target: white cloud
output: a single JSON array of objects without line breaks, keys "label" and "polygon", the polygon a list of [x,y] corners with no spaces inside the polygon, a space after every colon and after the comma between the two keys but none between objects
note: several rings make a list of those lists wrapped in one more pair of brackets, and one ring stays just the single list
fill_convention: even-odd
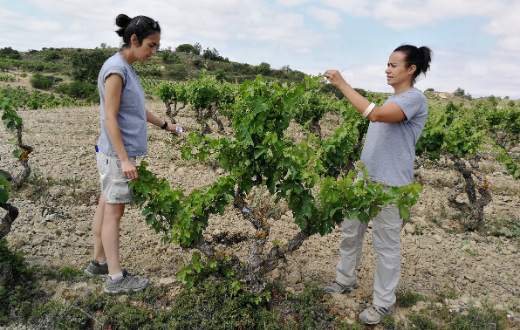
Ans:
[{"label": "white cloud", "polygon": [[322,4],[340,10],[351,15],[371,17],[380,21],[387,26],[398,29],[417,27],[441,20],[465,16],[490,16],[511,6],[512,0],[507,1],[473,0],[430,0],[426,1],[420,0],[376,0],[372,1],[352,0],[324,0]]},{"label": "white cloud", "polygon": [[277,2],[282,5],[285,6],[298,6],[304,4],[308,2],[308,0],[278,0]]},{"label": "white cloud", "polygon": [[498,44],[501,49],[512,51],[520,51],[520,25],[518,21],[520,14],[520,2],[516,0],[429,0],[425,1],[419,0],[377,0],[373,1],[351,0],[324,0],[322,4],[343,11],[349,15],[371,17],[396,30],[419,28],[434,22],[462,17],[481,17],[489,19],[489,23],[483,30],[490,34],[498,37]]},{"label": "white cloud", "polygon": [[319,21],[325,26],[330,29],[336,29],[339,24],[341,23],[341,19],[339,15],[336,11],[328,9],[318,8],[320,7],[311,6],[307,11],[308,15],[314,18]]},{"label": "white cloud", "polygon": [[[350,63],[345,73],[355,86],[375,90],[390,91],[384,76],[384,68],[388,54],[372,55],[369,60],[353,48],[348,54],[338,54],[335,42],[340,42],[343,31],[337,30],[343,20],[349,20],[347,15],[372,18],[393,29],[402,30],[395,33],[419,31],[426,25],[469,16],[482,17],[485,23],[471,38],[484,34],[496,39],[495,49],[479,54],[468,46],[465,54],[449,52],[438,45],[435,49],[431,72],[417,85],[448,91],[461,87],[473,95],[507,95],[520,97],[520,66],[517,55],[520,50],[520,24],[516,23],[520,15],[520,1],[506,0],[372,0],[324,0],[320,1],[300,0],[257,1],[251,0],[179,0],[168,2],[161,0],[128,0],[124,2],[113,0],[65,0],[58,2],[51,0],[25,0],[34,5],[29,12],[15,12],[0,7],[0,47],[11,46],[17,49],[35,49],[43,47],[94,47],[103,42],[116,47],[121,40],[115,33],[115,18],[120,12],[131,16],[143,14],[157,19],[163,28],[162,46],[174,46],[186,42],[201,42],[204,47],[214,47],[232,60],[254,64],[264,61],[275,67],[285,65],[311,73],[319,73],[334,65],[339,69],[345,69],[340,63]],[[359,40],[359,50],[372,43],[380,44],[376,35],[366,40]]]},{"label": "white cloud", "polygon": [[516,52],[520,52],[520,24],[518,21],[520,18],[520,1],[503,7],[495,13],[488,24],[485,29],[488,33],[499,37],[499,46],[502,50]]},{"label": "white cloud", "polygon": [[47,19],[29,19],[24,15],[3,9],[0,9],[0,21],[2,22],[2,26],[0,36],[0,45],[11,46],[16,46],[13,48],[35,48],[34,44],[34,40],[48,41],[61,32],[64,28],[62,24],[53,20]]},{"label": "white cloud", "polygon": [[[277,45],[293,49],[296,53],[304,52],[320,42],[318,35],[306,26],[303,14],[280,10],[263,2],[248,0],[223,0],[219,1],[203,0],[167,2],[159,0],[149,0],[145,2],[138,0],[132,0],[118,4],[114,1],[93,0],[89,1],[77,0],[63,1],[57,6],[55,0],[30,0],[40,9],[61,17],[66,17],[72,21],[79,21],[86,26],[83,30],[69,40],[79,46],[90,46],[97,45],[101,42],[115,43],[108,40],[93,40],[102,33],[105,37],[109,32],[113,34],[111,40],[119,40],[113,31],[115,18],[119,13],[125,13],[131,16],[142,14],[150,16],[159,21],[163,29],[162,44],[174,46],[182,42],[193,42],[203,40],[208,40],[215,43],[206,46],[214,47],[227,42],[246,41]],[[301,1],[289,1],[288,3],[304,3]]]}]

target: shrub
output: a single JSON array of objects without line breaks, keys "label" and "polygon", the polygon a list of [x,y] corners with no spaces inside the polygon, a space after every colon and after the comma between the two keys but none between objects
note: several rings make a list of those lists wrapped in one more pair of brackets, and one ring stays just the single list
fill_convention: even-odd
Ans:
[{"label": "shrub", "polygon": [[19,65],[14,65],[26,71],[33,72],[58,72],[62,69],[62,65],[50,62],[47,62],[38,60],[36,61],[19,61]]},{"label": "shrub", "polygon": [[84,99],[92,101],[96,101],[99,97],[96,85],[87,82],[77,81],[73,81],[75,82],[60,84],[56,89],[56,91],[77,99]]},{"label": "shrub", "polygon": [[170,50],[165,50],[160,52],[160,56],[164,64],[173,64],[181,62],[179,56]]},{"label": "shrub", "polygon": [[218,69],[215,73],[215,78],[219,81],[227,81],[229,79],[224,69]]},{"label": "shrub", "polygon": [[7,74],[0,74],[0,81],[9,82],[14,82],[15,80],[15,76],[11,75],[13,74],[9,74],[5,73]]},{"label": "shrub", "polygon": [[418,293],[413,292],[408,290],[404,290],[402,291],[398,291],[397,294],[397,303],[399,307],[409,307],[413,306],[419,301],[424,300],[424,296]]},{"label": "shrub", "polygon": [[199,69],[203,68],[204,64],[203,60],[199,58],[194,58],[192,62],[193,66],[197,68],[198,69]]},{"label": "shrub", "polygon": [[91,50],[79,52],[73,54],[71,59],[72,63],[72,76],[74,80],[79,81],[85,81],[93,83],[97,82],[98,73],[106,59],[110,56],[106,51],[99,49],[94,49],[96,50]]},{"label": "shrub", "polygon": [[416,312],[414,313],[413,313],[408,316],[408,320],[409,324],[408,329],[419,330],[435,330],[439,329],[439,326],[427,315]]},{"label": "shrub", "polygon": [[51,76],[46,76],[39,73],[37,73],[32,76],[31,81],[31,86],[34,88],[46,90],[50,89],[55,83],[56,82],[56,78]]},{"label": "shrub", "polygon": [[264,75],[270,75],[271,73],[271,69],[270,64],[263,62],[254,68],[256,69],[256,73]]},{"label": "shrub", "polygon": [[201,48],[199,44],[192,45],[190,44],[182,44],[178,46],[177,47],[175,51],[178,52],[180,52],[197,55],[200,55]]},{"label": "shrub", "polygon": [[214,47],[213,49],[206,48],[203,52],[202,56],[203,56],[204,59],[206,59],[214,61],[225,61],[226,59],[219,55],[218,49],[217,51]]},{"label": "shrub", "polygon": [[26,317],[30,311],[33,298],[35,292],[33,275],[26,265],[24,259],[19,255],[10,251],[7,246],[6,239],[0,240],[0,325],[4,325],[9,323],[9,321],[17,319],[20,320]]},{"label": "shrub", "polygon": [[500,312],[495,310],[490,306],[485,306],[482,308],[471,307],[467,313],[458,315],[453,318],[450,323],[450,329],[459,330],[473,329],[492,330],[506,329],[507,319],[506,312]]},{"label": "shrub", "polygon": [[13,49],[10,47],[0,48],[0,57],[2,57],[14,59],[21,59],[21,55],[18,51]]},{"label": "shrub", "polygon": [[176,80],[185,80],[188,76],[188,71],[185,66],[186,65],[180,64],[173,64],[167,72],[167,77]]},{"label": "shrub", "polygon": [[145,63],[139,63],[133,66],[138,75],[142,77],[149,77],[156,78],[161,77],[162,73],[161,74],[161,69],[159,65],[157,65],[149,63],[143,64]]},{"label": "shrub", "polygon": [[43,54],[43,58],[48,61],[54,61],[62,58],[62,57],[58,50],[48,50]]}]

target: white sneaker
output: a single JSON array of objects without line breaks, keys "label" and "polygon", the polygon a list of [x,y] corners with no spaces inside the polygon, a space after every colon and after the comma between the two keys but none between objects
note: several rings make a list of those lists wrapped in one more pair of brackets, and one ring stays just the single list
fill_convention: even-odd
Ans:
[{"label": "white sneaker", "polygon": [[323,290],[325,293],[330,294],[336,293],[343,294],[349,293],[353,291],[353,290],[357,288],[357,284],[347,285],[342,284],[336,281],[335,281],[330,284],[324,287]]},{"label": "white sneaker", "polygon": [[392,306],[388,308],[372,305],[371,306],[365,309],[359,316],[361,323],[368,325],[372,325],[380,323],[384,315],[390,315],[393,311],[393,306]]}]

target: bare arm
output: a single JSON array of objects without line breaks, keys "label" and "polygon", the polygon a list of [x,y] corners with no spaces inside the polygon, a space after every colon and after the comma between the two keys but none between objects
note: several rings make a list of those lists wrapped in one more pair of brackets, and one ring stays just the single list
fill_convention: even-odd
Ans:
[{"label": "bare arm", "polygon": [[[147,110],[146,113],[147,121],[152,124],[158,127],[162,128],[165,122],[165,120],[161,119],[151,112],[152,111]],[[166,130],[171,131],[169,132],[179,133],[176,131],[177,127],[181,127],[180,125],[174,124],[171,123],[166,121],[167,125]]]},{"label": "bare arm", "polygon": [[137,178],[137,171],[134,165],[129,161],[127,152],[124,146],[122,136],[117,119],[119,111],[121,94],[123,86],[122,78],[116,74],[111,74],[105,81],[105,97],[104,101],[105,107],[105,126],[112,145],[117,155],[121,162],[122,171],[125,176],[130,179],[134,179]]},{"label": "bare arm", "polygon": [[148,122],[158,127],[162,127],[165,121],[162,119],[153,114],[151,111],[147,110],[146,113],[147,122]]},{"label": "bare arm", "polygon": [[[351,103],[360,114],[363,114],[364,110],[371,104],[368,100],[356,91],[348,84],[337,70],[328,70],[325,75],[333,85],[337,87],[342,93]],[[407,118],[401,108],[396,103],[389,103],[382,106],[376,106],[367,118],[371,121],[376,122],[381,122],[394,123],[401,122]]]}]

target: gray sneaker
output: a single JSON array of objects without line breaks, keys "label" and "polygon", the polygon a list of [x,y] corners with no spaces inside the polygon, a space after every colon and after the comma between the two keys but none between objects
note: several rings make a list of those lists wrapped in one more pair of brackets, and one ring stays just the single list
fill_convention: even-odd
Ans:
[{"label": "gray sneaker", "polygon": [[385,315],[389,315],[393,312],[393,308],[392,307],[386,308],[378,306],[372,305],[371,306],[365,309],[359,316],[361,323],[368,325],[372,325],[380,323],[382,319]]},{"label": "gray sneaker", "polygon": [[337,282],[338,281],[335,281],[330,284],[324,287],[323,290],[325,293],[330,294],[336,293],[343,294],[352,292],[353,290],[357,288],[357,284],[347,285],[342,284]]},{"label": "gray sneaker", "polygon": [[93,260],[92,261],[91,260],[85,269],[84,268],[84,273],[89,276],[96,276],[100,275],[103,276],[108,274],[108,266],[106,263],[102,265],[97,262],[98,261]]},{"label": "gray sneaker", "polygon": [[148,287],[149,283],[149,279],[142,277],[134,275],[129,274],[125,269],[123,272],[123,277],[117,280],[112,280],[108,275],[105,283],[104,292],[113,294],[120,293],[124,293],[140,291]]}]

